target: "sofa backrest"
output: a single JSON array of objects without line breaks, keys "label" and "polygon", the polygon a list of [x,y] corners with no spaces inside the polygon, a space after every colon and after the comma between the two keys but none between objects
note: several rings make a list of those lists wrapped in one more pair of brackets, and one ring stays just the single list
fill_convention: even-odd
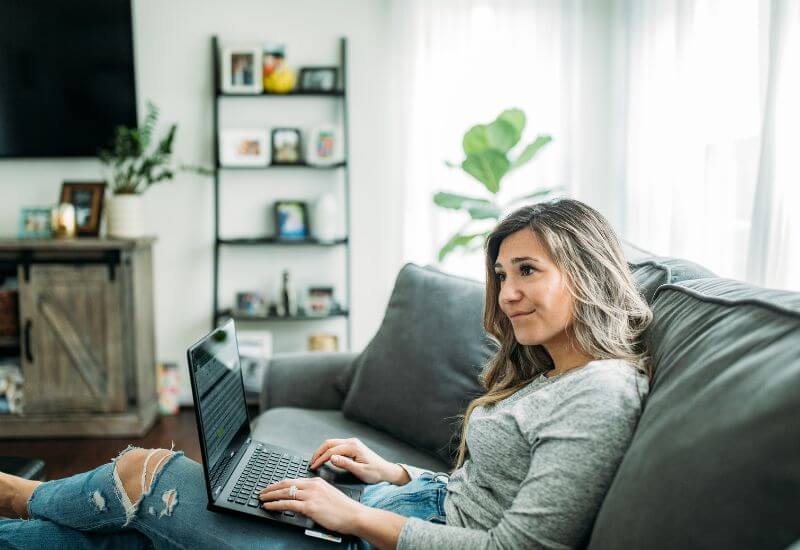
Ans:
[{"label": "sofa backrest", "polygon": [[637,430],[597,517],[589,545],[590,550],[626,548],[670,549],[675,548],[784,548],[800,537],[800,304],[800,294],[762,289],[734,280],[705,278],[660,286],[653,299],[654,322],[648,334],[656,373]]},{"label": "sofa backrest", "polygon": [[448,464],[452,465],[461,423],[459,415],[463,414],[469,401],[482,392],[478,380],[482,368],[491,355],[492,347],[482,325],[484,285],[475,281],[446,274],[433,268],[407,264],[399,273],[382,323],[377,333],[355,362],[353,377],[343,407],[344,416],[363,422],[387,432],[404,441],[429,452]]}]

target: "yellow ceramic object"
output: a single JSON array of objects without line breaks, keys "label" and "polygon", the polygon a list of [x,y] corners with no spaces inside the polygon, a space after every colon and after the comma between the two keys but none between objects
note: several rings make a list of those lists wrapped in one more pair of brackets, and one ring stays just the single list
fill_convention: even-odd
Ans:
[{"label": "yellow ceramic object", "polygon": [[284,67],[280,67],[269,75],[264,77],[264,88],[267,93],[286,93],[290,92],[294,89],[296,82],[296,73],[294,70]]}]

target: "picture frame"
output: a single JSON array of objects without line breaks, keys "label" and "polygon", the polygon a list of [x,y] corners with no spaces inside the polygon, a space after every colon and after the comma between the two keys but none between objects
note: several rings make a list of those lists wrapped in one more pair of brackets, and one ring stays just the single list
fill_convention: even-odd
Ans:
[{"label": "picture frame", "polygon": [[306,203],[302,201],[277,201],[274,205],[275,235],[278,240],[297,240],[308,239],[310,235],[308,208]]},{"label": "picture frame", "polygon": [[77,237],[99,237],[106,187],[106,182],[78,182],[64,181],[61,188],[60,203],[72,204],[75,209],[75,230]]},{"label": "picture frame", "polygon": [[299,74],[299,89],[303,92],[335,92],[337,89],[339,71],[337,66],[325,66],[323,67],[302,67]]},{"label": "picture frame", "polygon": [[307,315],[312,316],[324,317],[330,315],[334,307],[334,291],[333,287],[309,287],[307,293],[306,306],[305,308]]},{"label": "picture frame", "polygon": [[236,312],[238,315],[249,316],[262,316],[267,314],[266,302],[262,295],[256,292],[236,292]]},{"label": "picture frame", "polygon": [[305,157],[308,164],[316,166],[329,166],[341,163],[344,159],[344,152],[343,133],[339,127],[332,125],[321,125],[310,129],[306,142],[306,153]]},{"label": "picture frame", "polygon": [[53,233],[51,221],[52,211],[52,207],[22,207],[20,210],[20,215],[18,231],[18,237],[22,239],[51,238]]},{"label": "picture frame", "polygon": [[268,143],[268,134],[266,129],[225,129],[220,134],[219,150],[220,165],[226,167],[242,167],[267,166],[270,161],[270,147]]},{"label": "picture frame", "polygon": [[258,94],[263,93],[263,82],[262,47],[258,44],[244,44],[240,45],[233,45],[222,48],[221,55],[220,88],[223,93],[234,94]]},{"label": "picture frame", "polygon": [[300,130],[297,128],[273,128],[271,136],[271,165],[294,165],[303,164],[303,160],[301,152],[302,139]]}]

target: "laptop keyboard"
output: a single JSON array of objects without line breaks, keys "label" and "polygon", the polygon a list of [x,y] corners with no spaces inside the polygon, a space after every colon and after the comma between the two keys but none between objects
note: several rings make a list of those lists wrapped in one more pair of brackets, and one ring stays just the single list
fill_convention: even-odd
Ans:
[{"label": "laptop keyboard", "polygon": [[[258,498],[259,493],[267,486],[285,479],[308,478],[314,475],[309,469],[309,461],[287,453],[273,452],[264,449],[263,445],[258,444],[236,483],[227,500],[235,503],[252,507],[258,507],[261,503]],[[285,511],[283,515],[294,516],[294,512]]]}]

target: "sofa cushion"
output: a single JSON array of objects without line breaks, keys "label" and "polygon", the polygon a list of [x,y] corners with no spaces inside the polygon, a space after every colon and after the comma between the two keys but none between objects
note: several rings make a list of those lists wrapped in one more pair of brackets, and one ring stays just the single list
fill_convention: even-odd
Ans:
[{"label": "sofa cushion", "polygon": [[687,280],[711,277],[717,277],[714,273],[698,264],[678,258],[651,256],[636,248],[626,244],[623,249],[634,278],[640,291],[648,303],[652,303],[653,298],[658,287],[665,284],[672,284]]},{"label": "sofa cushion", "polygon": [[402,462],[437,471],[447,471],[447,465],[429,454],[414,448],[382,432],[358,422],[346,419],[341,411],[308,409],[288,407],[278,407],[266,411],[255,419],[252,427],[255,439],[291,449],[299,454],[310,455],[327,439],[357,437],[384,458],[392,462]]},{"label": "sofa cushion", "polygon": [[721,279],[700,279],[660,287],[653,302],[654,320],[649,336],[655,369],[651,390],[633,439],[597,517],[589,548],[595,550],[626,548],[784,548],[800,537],[800,356],[800,294],[761,289],[736,281]]},{"label": "sofa cushion", "polygon": [[478,380],[482,367],[492,354],[491,344],[482,326],[484,285],[476,281],[445,274],[432,268],[408,264],[400,271],[382,323],[377,333],[356,361],[353,380],[343,406],[344,413],[348,418],[361,421],[388,432],[408,443],[435,454],[442,461],[452,463],[455,453],[460,422],[457,416],[463,414],[469,401],[482,392]]}]

